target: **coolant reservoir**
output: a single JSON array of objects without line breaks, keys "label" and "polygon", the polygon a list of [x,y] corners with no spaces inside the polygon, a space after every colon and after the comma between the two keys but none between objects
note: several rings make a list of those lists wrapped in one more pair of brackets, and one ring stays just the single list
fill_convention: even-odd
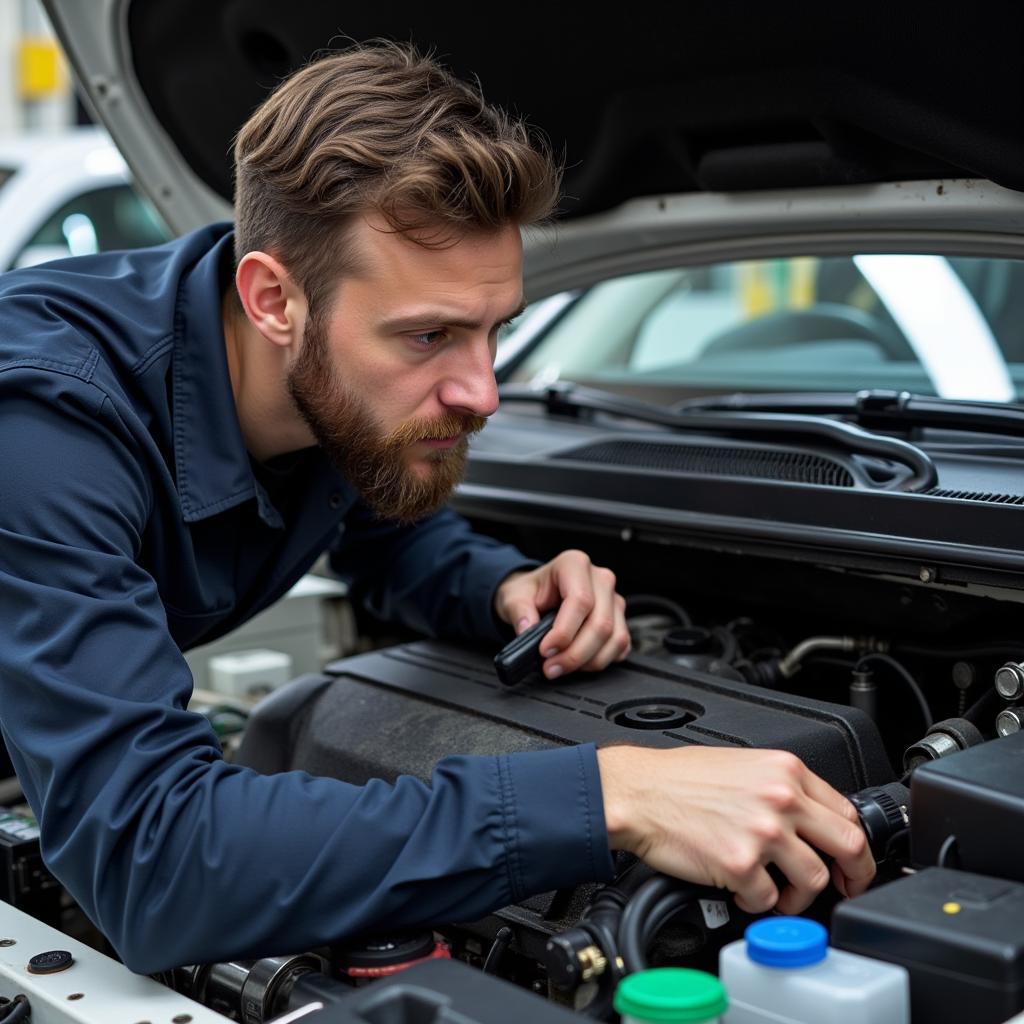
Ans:
[{"label": "coolant reservoir", "polygon": [[723,1020],[726,1024],[761,1024],[906,1024],[909,1020],[909,981],[907,971],[902,967],[828,947],[828,932],[822,925],[808,919],[780,916],[759,920],[746,929],[745,939],[727,945],[720,952],[720,979],[728,995],[729,1008]]}]

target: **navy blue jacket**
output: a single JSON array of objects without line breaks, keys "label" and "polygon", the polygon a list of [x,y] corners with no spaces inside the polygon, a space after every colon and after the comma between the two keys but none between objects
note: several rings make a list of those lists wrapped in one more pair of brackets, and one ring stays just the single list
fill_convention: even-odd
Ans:
[{"label": "navy blue jacket", "polygon": [[224,761],[207,720],[186,710],[193,681],[180,651],[220,635],[283,595],[327,546],[357,592],[375,611],[434,635],[502,639],[492,611],[495,587],[526,559],[516,550],[476,535],[449,510],[409,528],[374,521],[351,488],[315,448],[259,466],[246,452],[235,411],[221,325],[221,297],[231,275],[231,229],[221,224],[156,248],[60,261],[0,277],[0,727],[28,799],[41,824],[44,860],[136,972],[151,972],[180,964],[297,951],[364,930],[472,918],[531,894],[611,874],[595,751],[587,746],[501,756],[452,756],[439,763],[430,786],[410,777],[358,787],[297,772],[263,776]]}]

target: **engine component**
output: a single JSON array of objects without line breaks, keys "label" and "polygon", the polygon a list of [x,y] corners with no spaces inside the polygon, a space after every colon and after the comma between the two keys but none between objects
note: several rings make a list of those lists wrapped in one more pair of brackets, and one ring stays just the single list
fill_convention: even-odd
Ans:
[{"label": "engine component", "polygon": [[[266,958],[253,961],[238,961],[186,967],[174,971],[170,980],[173,988],[221,1013],[247,1024],[263,1024],[278,1015],[309,1001],[310,995],[325,1003],[334,1002],[351,992],[351,987],[322,975],[323,963],[320,958],[311,954]],[[313,988],[303,987],[306,978],[316,979]]]},{"label": "engine component", "polygon": [[61,894],[62,890],[58,881],[44,866],[41,856],[38,825],[33,819],[0,806],[0,899],[55,927],[59,922]]},{"label": "engine component", "polygon": [[793,648],[779,663],[779,671],[784,678],[792,677],[800,669],[802,661],[809,655],[821,651],[860,652],[869,653],[873,652],[882,653],[888,651],[888,643],[871,637],[854,637],[850,636],[834,637],[821,636],[806,639]]},{"label": "engine component", "polygon": [[430,930],[418,932],[408,932],[384,936],[362,937],[331,949],[332,965],[339,973],[356,982],[393,975],[423,960],[451,958],[448,945],[437,941]]},{"label": "engine component", "polygon": [[925,728],[930,729],[933,722],[931,709],[920,685],[902,663],[885,653],[874,652],[863,655],[853,668],[854,674],[863,670],[868,662],[874,662],[884,664],[900,678],[911,692],[921,710],[922,718]]},{"label": "engine component", "polygon": [[[322,677],[306,677],[269,695],[254,711],[236,760],[264,772],[299,769],[360,784],[372,778],[391,780],[404,773],[428,779],[436,762],[452,752],[471,754],[550,748],[553,744],[628,742],[665,748],[688,744],[768,747],[790,750],[839,791],[850,792],[892,780],[892,770],[876,726],[856,709],[789,694],[770,692],[736,681],[690,670],[662,659],[633,656],[595,676],[581,675],[536,687],[506,688],[496,681],[488,655],[426,640],[361,655],[330,664]],[[383,734],[395,742],[380,742]]]},{"label": "engine component", "polygon": [[1000,696],[1007,700],[1015,700],[1024,695],[1024,663],[1008,662],[998,669],[995,675],[995,687]]},{"label": "engine component", "polygon": [[372,1022],[395,1024],[419,1024],[423,1022],[456,1021],[466,1024],[551,1024],[578,1024],[580,1018],[570,1011],[519,987],[453,960],[436,960],[418,964],[395,976],[378,980],[371,986],[348,992],[348,996],[334,1005],[309,1015],[310,1024],[366,1024]]},{"label": "engine component", "polygon": [[1024,882],[1024,775],[1024,732],[1017,732],[947,758],[922,765],[911,776],[911,856],[915,864],[946,866]]},{"label": "engine component", "polygon": [[[717,937],[726,939],[749,918],[732,905],[732,895],[724,890],[689,883],[655,872],[641,864],[635,864],[614,883],[600,890],[580,920],[578,926],[550,938],[542,956],[552,984],[561,991],[574,991],[587,981],[599,979],[597,995],[586,1011],[589,1016],[604,1017],[619,977],[648,968],[648,951],[665,925],[681,918],[691,927],[692,939],[684,955],[692,955],[703,946],[709,930],[723,929]],[[898,783],[868,788],[850,796],[877,862],[886,860],[896,840],[905,837],[909,822],[909,791]],[[780,889],[786,881],[774,865],[768,867]]]},{"label": "engine component", "polygon": [[924,764],[959,752],[984,742],[984,737],[978,728],[969,721],[962,718],[953,718],[936,723],[922,739],[908,747],[903,756],[904,772],[910,772]]},{"label": "engine component", "polygon": [[999,712],[995,722],[996,730],[999,736],[1007,736],[1013,733],[1019,732],[1024,724],[1024,706],[1012,706]]},{"label": "engine component", "polygon": [[873,857],[878,864],[888,860],[896,841],[905,838],[910,822],[909,812],[910,791],[899,783],[891,783],[884,786],[868,788],[848,797],[857,811],[860,823],[866,835]]},{"label": "engine component", "polygon": [[878,686],[874,679],[874,673],[868,669],[861,669],[852,672],[849,690],[850,705],[861,710],[874,721],[878,722]]},{"label": "engine component", "polygon": [[19,994],[12,999],[0,998],[0,1023],[5,1024],[19,1024],[19,1022],[31,1022],[32,1008],[27,996]]},{"label": "engine component", "polygon": [[[917,1021],[969,1020],[974,1024],[998,1024],[1024,1009],[1024,936],[1020,924],[1024,911],[1024,886],[1004,880],[940,868],[928,868],[837,904],[832,917],[832,944],[838,948],[904,966],[910,974],[911,1019]],[[940,767],[939,763],[919,769],[921,773]]]},{"label": "engine component", "polygon": [[662,636],[662,646],[668,660],[685,669],[740,681],[744,680],[744,674],[732,664],[737,660],[739,648],[736,638],[731,631],[722,627],[712,629],[690,626],[674,628]]}]

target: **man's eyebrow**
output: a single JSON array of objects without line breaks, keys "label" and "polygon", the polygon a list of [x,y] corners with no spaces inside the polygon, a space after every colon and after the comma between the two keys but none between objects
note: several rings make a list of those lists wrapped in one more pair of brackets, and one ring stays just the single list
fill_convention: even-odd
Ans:
[{"label": "man's eyebrow", "polygon": [[[434,324],[472,330],[478,329],[483,325],[478,321],[465,318],[439,308],[425,308],[382,322],[381,329],[387,333],[397,333]],[[513,311],[492,326],[496,327],[505,326],[519,316],[527,308],[524,300]]]}]

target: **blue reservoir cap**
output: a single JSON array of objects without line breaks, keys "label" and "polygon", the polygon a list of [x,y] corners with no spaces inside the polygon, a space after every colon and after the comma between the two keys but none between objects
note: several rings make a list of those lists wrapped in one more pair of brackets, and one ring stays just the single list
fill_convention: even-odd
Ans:
[{"label": "blue reservoir cap", "polygon": [[814,921],[798,917],[777,916],[763,919],[752,924],[745,931],[747,953],[750,959],[761,964],[777,968],[791,968],[818,963],[826,958],[828,946],[828,932],[822,925]]}]

